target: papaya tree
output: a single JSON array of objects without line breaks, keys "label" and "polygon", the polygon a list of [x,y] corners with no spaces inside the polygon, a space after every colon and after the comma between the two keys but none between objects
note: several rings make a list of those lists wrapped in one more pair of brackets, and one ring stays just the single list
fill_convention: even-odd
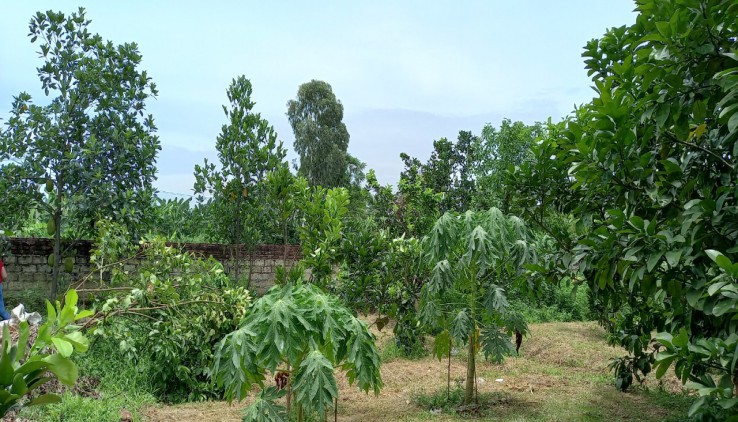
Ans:
[{"label": "papaya tree", "polygon": [[433,267],[430,278],[421,291],[421,318],[428,326],[444,330],[436,338],[435,353],[439,358],[448,352],[451,341],[468,346],[466,385],[464,403],[469,405],[474,399],[476,372],[476,357],[480,347],[486,358],[498,362],[516,350],[510,339],[513,333],[519,336],[528,330],[523,319],[509,308],[506,296],[506,289],[515,288],[530,292],[530,286],[525,275],[525,264],[534,263],[536,258],[535,249],[524,223],[519,218],[505,215],[495,208],[482,212],[468,211],[461,215],[446,213],[435,224],[425,240],[425,254]]},{"label": "papaya tree", "polygon": [[[38,13],[30,20],[29,29],[32,43],[39,42],[40,55],[44,62],[37,68],[41,86],[47,96],[54,95],[46,104],[35,104],[29,93],[23,92],[14,98],[9,118],[0,137],[0,165],[0,188],[5,188],[4,197],[14,201],[5,206],[11,210],[26,210],[34,208],[49,216],[47,229],[54,242],[52,263],[60,263],[63,252],[61,247],[62,227],[71,220],[79,232],[89,234],[100,216],[110,217],[135,231],[150,214],[148,210],[152,204],[156,154],[160,148],[153,117],[145,114],[146,100],[157,95],[156,86],[145,72],[138,69],[142,58],[135,43],[116,45],[90,32],[84,9],[80,8],[78,12],[67,15],[51,11]],[[53,265],[52,296],[59,292],[60,265]]]},{"label": "papaya tree", "polygon": [[[305,283],[298,277],[273,288],[264,296],[255,301],[238,330],[227,335],[216,347],[213,375],[215,382],[224,387],[227,400],[240,400],[247,396],[254,386],[259,386],[261,391],[255,402],[245,409],[245,421],[287,421],[289,410],[275,401],[287,395],[287,407],[291,406],[293,396],[297,407],[298,421],[302,422],[306,414],[316,414],[323,418],[331,408],[336,415],[338,391],[334,374],[336,367],[346,371],[349,383],[357,385],[360,389],[378,394],[382,385],[380,373],[380,360],[373,336],[364,322],[358,319],[334,296],[324,292],[314,285]],[[266,385],[267,374],[273,374],[275,385]]]}]

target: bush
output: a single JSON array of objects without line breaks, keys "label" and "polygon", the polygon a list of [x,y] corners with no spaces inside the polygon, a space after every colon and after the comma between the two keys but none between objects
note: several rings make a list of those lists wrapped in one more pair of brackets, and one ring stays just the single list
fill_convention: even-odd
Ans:
[{"label": "bush", "polygon": [[46,292],[40,289],[25,289],[20,291],[4,293],[6,311],[11,312],[9,311],[19,304],[23,304],[27,312],[37,312],[41,313],[45,308],[45,301],[47,297]]},{"label": "bush", "polygon": [[[117,235],[111,235],[115,230],[102,229],[102,241],[93,252],[94,261],[98,266],[98,271],[110,271],[111,284],[117,289],[98,299],[97,307],[100,311],[93,332],[98,337],[110,339],[115,342],[130,363],[142,360],[152,362],[148,375],[154,394],[160,399],[173,402],[221,398],[224,391],[210,382],[210,368],[214,362],[213,347],[226,334],[236,329],[251,303],[248,291],[241,287],[232,286],[220,263],[212,259],[199,259],[174,247],[166,246],[162,238],[144,240],[135,256],[141,260],[135,271],[124,271],[122,259],[117,259],[121,248],[127,248],[126,243],[116,240]],[[115,263],[103,266],[105,262]]]},{"label": "bush", "polygon": [[578,286],[575,291],[573,286],[562,283],[558,285],[542,285],[542,292],[539,299],[533,299],[518,296],[510,299],[511,307],[524,316],[525,320],[532,323],[555,322],[587,321],[592,319],[593,314],[590,304],[590,289],[585,285]]}]

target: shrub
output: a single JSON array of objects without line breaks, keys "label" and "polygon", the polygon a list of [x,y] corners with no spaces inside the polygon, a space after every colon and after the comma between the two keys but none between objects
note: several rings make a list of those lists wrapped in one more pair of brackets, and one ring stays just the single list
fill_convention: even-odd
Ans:
[{"label": "shrub", "polygon": [[222,397],[222,390],[211,384],[209,370],[213,362],[213,347],[225,334],[234,330],[245,314],[250,302],[248,291],[241,287],[232,286],[220,263],[212,259],[199,259],[174,247],[166,246],[162,238],[153,238],[141,242],[140,249],[136,255],[140,262],[135,271],[125,271],[123,260],[114,258],[119,249],[106,250],[106,245],[124,245],[118,242],[102,242],[93,253],[95,263],[110,262],[96,271],[109,271],[113,290],[98,298],[99,313],[95,317],[93,334],[116,341],[131,363],[143,358],[152,362],[150,377],[154,393],[165,401],[199,400]]}]

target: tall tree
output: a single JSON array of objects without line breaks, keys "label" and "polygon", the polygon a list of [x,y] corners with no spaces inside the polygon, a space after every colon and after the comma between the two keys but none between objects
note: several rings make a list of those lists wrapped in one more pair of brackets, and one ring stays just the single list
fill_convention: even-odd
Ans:
[{"label": "tall tree", "polygon": [[566,270],[584,275],[605,313],[602,320],[630,355],[614,363],[620,390],[630,386],[634,373],[655,371],[659,378],[673,365],[677,376],[699,394],[689,412],[689,417],[714,409],[729,409],[716,420],[735,414],[738,404],[738,252],[737,166],[738,136],[738,7],[734,0],[638,0],[636,24],[610,29],[602,38],[588,43],[583,54],[596,91],[596,98],[536,147],[537,165],[520,173],[541,180],[569,181],[570,190],[562,200],[578,219],[576,241],[562,249],[561,262]]},{"label": "tall tree", "polygon": [[300,85],[297,98],[288,102],[288,110],[287,115],[295,136],[294,147],[300,158],[298,174],[305,177],[311,186],[322,186],[326,188],[341,187],[348,187],[350,180],[348,167],[349,161],[347,150],[349,142],[349,134],[343,121],[343,107],[341,103],[336,97],[328,83],[316,80]]},{"label": "tall tree", "polygon": [[507,212],[513,199],[514,191],[506,181],[506,175],[509,168],[522,165],[532,159],[531,149],[537,136],[541,135],[543,130],[541,125],[537,123],[531,126],[519,121],[513,122],[509,119],[503,119],[499,129],[490,124],[485,125],[481,136],[477,138],[471,147],[474,151],[474,164],[472,168],[473,175],[477,181],[478,191],[474,198],[475,206],[482,208],[493,206],[499,207]]},{"label": "tall tree", "polygon": [[[155,159],[160,146],[152,116],[145,114],[145,101],[157,93],[155,86],[146,73],[137,70],[142,58],[135,43],[116,45],[89,31],[84,8],[69,16],[51,11],[35,14],[29,25],[31,42],[40,41],[40,54],[44,62],[37,72],[46,96],[55,93],[47,105],[33,104],[30,94],[23,92],[14,98],[11,113],[0,143],[0,161],[11,160],[10,164],[0,167],[0,178],[7,189],[3,196],[18,202],[17,210],[35,207],[50,215],[48,229],[54,240],[52,294],[56,297],[60,277],[61,241],[62,228],[70,211],[74,210],[78,225],[90,229],[97,218],[111,216],[134,230],[148,214],[145,210],[152,205],[152,182],[155,178]],[[45,186],[47,195],[42,194],[41,186]]]},{"label": "tall tree", "polygon": [[227,92],[230,107],[223,106],[228,123],[223,125],[216,142],[216,148],[220,162],[218,166],[205,160],[205,164],[195,166],[195,192],[200,202],[205,202],[205,192],[210,196],[210,213],[218,217],[213,225],[216,238],[230,242],[235,260],[234,273],[237,281],[240,277],[240,263],[242,242],[251,247],[260,241],[259,221],[264,216],[265,206],[265,199],[268,195],[265,180],[267,174],[280,168],[286,154],[281,142],[277,142],[277,134],[267,120],[252,111],[255,104],[251,99],[252,89],[251,82],[242,75],[232,81]]},{"label": "tall tree", "polygon": [[461,212],[470,208],[476,184],[472,174],[474,162],[474,147],[478,142],[478,138],[469,131],[460,131],[456,143],[444,138],[434,141],[434,149],[428,161],[424,165],[417,159],[404,153],[400,155],[406,168],[401,172],[401,179],[407,183],[414,184],[418,178],[422,178],[422,186],[442,195],[439,205],[441,213],[451,210]]}]

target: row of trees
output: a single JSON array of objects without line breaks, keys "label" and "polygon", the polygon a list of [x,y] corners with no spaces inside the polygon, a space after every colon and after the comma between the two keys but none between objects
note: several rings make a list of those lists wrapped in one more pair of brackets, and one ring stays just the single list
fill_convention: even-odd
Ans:
[{"label": "row of trees", "polygon": [[[95,221],[105,217],[120,222],[136,237],[157,226],[164,219],[194,213],[190,206],[175,202],[157,202],[152,184],[156,177],[156,156],[161,147],[152,115],[146,113],[146,102],[157,95],[156,86],[146,72],[139,69],[142,58],[135,43],[116,45],[90,32],[84,9],[68,16],[54,12],[36,13],[29,25],[31,42],[38,43],[43,64],[37,69],[42,88],[50,100],[39,105],[24,91],[14,98],[10,116],[0,134],[0,189],[3,193],[5,212],[0,215],[0,226],[7,230],[18,229],[34,219],[46,222],[41,230],[54,238],[54,253],[50,263],[60,263],[67,251],[62,249],[62,237],[95,237]],[[229,104],[224,109],[227,121],[216,141],[219,162],[195,166],[195,194],[199,196],[204,227],[193,229],[193,234],[215,241],[251,245],[264,240],[264,227],[273,227],[274,215],[264,205],[270,190],[265,185],[267,174],[286,168],[285,151],[269,123],[253,110],[251,82],[243,76],[234,79],[227,92]],[[300,156],[299,174],[306,178],[310,186],[347,187],[362,182],[364,164],[347,153],[349,135],[342,121],[343,108],[326,82],[312,81],[300,87],[297,99],[288,103],[288,116],[295,132],[295,147]],[[60,265],[53,265],[53,295],[57,294]],[[169,225],[180,231],[185,227]]]},{"label": "row of trees", "polygon": [[[678,377],[700,394],[689,414],[705,414],[738,407],[738,286],[738,241],[735,155],[738,148],[738,9],[730,0],[639,1],[636,24],[609,30],[603,37],[587,44],[584,56],[597,96],[561,122],[530,125],[505,120],[499,128],[488,125],[478,135],[461,131],[456,141],[438,139],[427,163],[403,153],[404,167],[397,188],[380,185],[370,169],[363,187],[363,165],[347,153],[349,134],[341,121],[343,110],[327,83],[316,81],[303,85],[287,109],[301,163],[295,177],[284,161],[284,151],[269,123],[253,112],[250,81],[238,77],[228,90],[227,120],[217,142],[220,163],[198,165],[196,191],[202,196],[199,207],[165,204],[173,215],[200,215],[220,241],[251,244],[266,238],[301,241],[304,258],[300,268],[311,268],[310,284],[345,298],[347,303],[369,303],[373,310],[398,318],[397,330],[407,336],[420,319],[436,336],[436,355],[442,357],[455,344],[469,346],[468,402],[471,396],[477,346],[495,360],[512,351],[509,335],[525,333],[525,322],[508,308],[507,291],[537,294],[540,279],[588,286],[601,323],[609,330],[611,342],[625,347],[629,355],[612,363],[620,390],[654,369],[658,378],[673,366]],[[151,116],[143,117],[144,100],[156,92],[148,77],[135,71],[139,58],[135,46],[113,46],[87,34],[83,12],[67,18],[57,13],[39,14],[31,24],[32,36],[44,39],[41,49],[48,62],[39,71],[44,88],[61,93],[49,106],[35,107],[25,93],[17,97],[3,140],[2,158],[16,160],[2,167],[1,183],[19,199],[29,195],[52,218],[47,225],[59,243],[62,212],[73,210],[84,224],[86,210],[106,210],[125,224],[151,206],[151,198],[137,202],[138,194],[149,191],[157,145]],[[120,55],[129,90],[98,66],[101,58],[114,64]],[[136,167],[143,179],[118,181],[107,173]],[[320,410],[335,396],[326,389]],[[99,194],[120,184],[115,195]],[[415,301],[420,300],[420,315],[415,316]],[[148,147],[151,161],[140,155]],[[111,92],[99,90],[109,81]]]}]

